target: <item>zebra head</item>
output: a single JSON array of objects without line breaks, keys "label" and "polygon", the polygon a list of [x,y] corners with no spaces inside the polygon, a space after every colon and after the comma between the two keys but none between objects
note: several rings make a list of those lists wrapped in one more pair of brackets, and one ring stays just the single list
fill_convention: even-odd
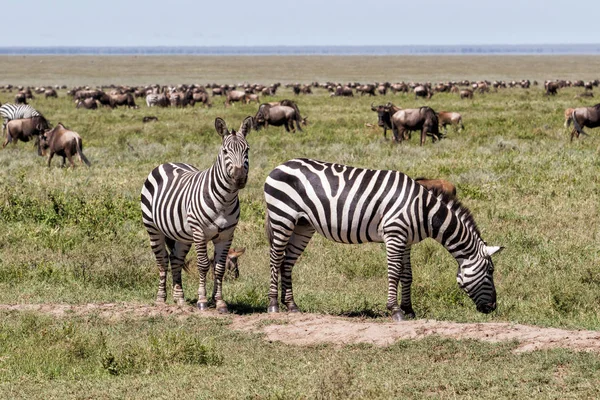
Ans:
[{"label": "zebra head", "polygon": [[246,137],[252,128],[253,124],[253,118],[249,116],[244,119],[238,132],[234,130],[228,130],[225,121],[220,118],[216,118],[215,123],[215,128],[223,140],[219,154],[219,158],[222,168],[225,173],[227,178],[234,186],[238,190],[245,187],[247,180],[249,166],[249,162],[248,158],[249,148]]},{"label": "zebra head", "polygon": [[474,302],[478,311],[486,314],[496,310],[496,292],[493,278],[494,266],[491,256],[504,248],[501,247],[484,245],[475,259],[465,259],[459,264],[459,268],[457,276],[457,282],[460,288],[463,289]]}]

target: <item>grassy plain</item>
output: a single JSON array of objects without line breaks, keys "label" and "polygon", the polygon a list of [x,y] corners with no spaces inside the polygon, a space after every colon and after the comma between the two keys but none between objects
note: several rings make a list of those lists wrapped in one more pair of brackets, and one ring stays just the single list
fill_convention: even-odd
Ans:
[{"label": "grassy plain", "polygon": [[[456,262],[436,242],[426,241],[413,248],[413,299],[418,318],[478,322],[505,321],[566,328],[600,329],[600,276],[599,139],[596,133],[571,144],[563,125],[563,109],[595,102],[573,98],[578,89],[563,89],[556,97],[545,98],[540,87],[528,90],[508,89],[462,101],[455,94],[438,94],[425,103],[436,109],[462,112],[466,129],[436,144],[419,147],[416,138],[399,146],[383,139],[374,114],[368,105],[390,101],[405,108],[424,105],[410,94],[332,99],[322,90],[296,99],[302,112],[311,122],[304,133],[288,134],[275,127],[249,135],[251,168],[248,187],[241,192],[242,214],[234,245],[248,247],[242,259],[240,280],[225,282],[224,295],[234,313],[265,312],[269,275],[262,186],[270,169],[291,158],[302,156],[372,168],[403,170],[407,175],[446,178],[458,185],[458,197],[471,209],[487,243],[507,247],[495,258],[498,311],[490,315],[480,315],[455,283]],[[599,391],[600,357],[556,349],[513,355],[514,343],[495,345],[435,338],[417,342],[401,341],[385,349],[365,345],[296,347],[265,342],[259,336],[230,331],[224,321],[196,317],[183,321],[165,317],[110,321],[98,317],[54,319],[33,313],[3,312],[0,317],[0,398],[139,398],[191,395],[200,398],[312,398],[461,397],[494,398],[534,396],[544,398],[593,398]],[[163,161],[182,161],[205,169],[214,161],[220,142],[212,124],[218,115],[237,128],[244,117],[256,113],[256,104],[225,108],[217,97],[213,108],[147,109],[141,100],[139,109],[78,111],[62,91],[58,100],[38,98],[31,103],[55,124],[61,122],[81,134],[92,168],[47,168],[28,142],[0,151],[0,303],[153,302],[158,276],[139,212],[139,191],[148,172]],[[385,80],[494,79],[597,78],[600,57],[197,57],[0,57],[1,84],[141,84],[146,83],[347,80]],[[386,271],[383,245],[342,246],[315,236],[294,272],[295,298],[303,311],[385,319]],[[193,304],[197,287],[196,275],[184,276],[185,297]],[[143,115],[157,115],[159,123],[141,124]],[[292,98],[291,91],[283,90],[274,99]],[[14,94],[0,93],[0,102],[11,101]]]}]

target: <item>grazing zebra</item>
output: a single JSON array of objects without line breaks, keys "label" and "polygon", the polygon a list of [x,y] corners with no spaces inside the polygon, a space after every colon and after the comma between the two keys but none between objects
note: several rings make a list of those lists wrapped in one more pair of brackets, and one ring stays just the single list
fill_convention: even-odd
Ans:
[{"label": "grazing zebra", "polygon": [[166,96],[165,94],[159,94],[151,93],[146,96],[146,103],[148,107],[158,106],[161,107],[167,107],[169,104],[169,100]]},{"label": "grazing zebra", "polygon": [[2,133],[10,120],[17,119],[26,119],[42,115],[39,112],[29,105],[19,104],[21,105],[6,103],[0,107],[0,115],[4,120],[2,127]]},{"label": "grazing zebra", "polygon": [[[330,240],[341,243],[384,242],[387,249],[388,277],[388,292],[387,307],[396,321],[416,317],[411,302],[411,290],[412,276],[410,260],[410,246],[428,237],[438,240],[455,258],[459,266],[457,277],[458,284],[475,303],[478,311],[488,313],[496,309],[496,293],[493,280],[494,267],[490,257],[501,248],[487,246],[482,239],[470,212],[456,201],[440,192],[431,192],[406,175],[396,171],[370,170],[307,159],[293,159],[275,168],[266,179],[264,190],[267,207],[267,230],[270,246],[271,279],[269,293],[269,312],[279,312],[278,281],[281,273],[281,300],[290,312],[298,311],[292,293],[292,268],[316,231]],[[397,299],[398,281],[402,284],[400,308]]]},{"label": "grazing zebra", "polygon": [[193,243],[197,254],[197,264],[200,274],[197,305],[200,310],[206,309],[208,305],[206,294],[206,275],[209,269],[209,259],[207,255],[207,243],[212,240],[215,251],[215,284],[212,297],[219,312],[227,312],[227,306],[222,297],[222,282],[228,253],[240,215],[238,191],[246,186],[249,164],[248,157],[249,147],[246,140],[246,136],[252,128],[252,117],[247,117],[243,122],[238,133],[228,130],[225,121],[219,117],[215,121],[215,127],[222,139],[222,145],[215,163],[209,169],[201,171],[190,165],[179,163],[166,163],[155,168],[149,175],[143,186],[141,194],[141,203],[143,222],[149,234],[152,249],[156,258],[160,276],[159,286],[156,301],[163,304],[166,300],[166,282],[167,270],[170,262],[173,281],[173,298],[180,305],[185,304],[181,278],[181,270],[186,256]]}]

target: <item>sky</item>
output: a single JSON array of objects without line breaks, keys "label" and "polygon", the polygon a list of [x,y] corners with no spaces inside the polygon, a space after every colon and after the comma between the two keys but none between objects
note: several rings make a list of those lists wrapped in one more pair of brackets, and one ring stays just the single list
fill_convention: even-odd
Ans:
[{"label": "sky", "polygon": [[[561,0],[451,0],[420,0],[404,1],[382,0],[361,1],[319,0],[248,1],[236,0],[191,1],[185,0],[77,0],[3,0],[0,47],[43,46],[214,46],[391,45],[540,44],[572,44],[600,43],[600,29],[596,20],[600,12],[600,2],[595,0],[581,0],[572,3]],[[19,18],[5,17],[19,14]]]}]

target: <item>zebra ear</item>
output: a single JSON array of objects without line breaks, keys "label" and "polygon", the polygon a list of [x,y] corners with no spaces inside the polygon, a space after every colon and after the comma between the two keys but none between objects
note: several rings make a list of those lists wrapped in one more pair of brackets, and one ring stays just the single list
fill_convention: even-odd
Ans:
[{"label": "zebra ear", "polygon": [[496,246],[486,246],[485,248],[488,255],[488,256],[492,256],[494,254],[498,253],[504,249],[504,247]]},{"label": "zebra ear", "polygon": [[243,134],[244,137],[248,136],[247,135],[251,130],[253,126],[253,117],[249,116],[244,119],[240,128],[239,132]]},{"label": "zebra ear", "polygon": [[229,133],[225,122],[222,118],[218,117],[215,120],[215,128],[217,132],[222,137],[223,137]]}]

